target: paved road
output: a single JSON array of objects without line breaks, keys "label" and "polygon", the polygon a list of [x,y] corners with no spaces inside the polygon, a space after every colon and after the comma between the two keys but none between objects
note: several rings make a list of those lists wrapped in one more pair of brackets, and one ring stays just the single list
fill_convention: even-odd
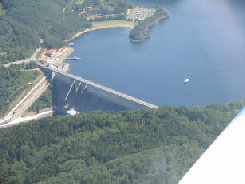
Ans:
[{"label": "paved road", "polygon": [[66,76],[68,76],[78,81],[80,81],[87,84],[94,86],[94,87],[102,89],[106,91],[114,94],[125,98],[129,100],[134,101],[138,103],[147,106],[145,107],[153,108],[157,108],[159,107],[153,104],[148,103],[142,100],[140,100],[131,96],[129,96],[120,92],[118,92],[114,90],[103,86],[99,84],[94,83],[88,80],[83,79],[83,78],[72,75],[73,74],[66,73],[60,70],[54,68],[50,68],[43,66],[45,65],[39,64],[42,67],[47,68],[55,72],[61,73],[62,74]]},{"label": "paved road", "polygon": [[29,63],[31,61],[36,61],[37,59],[36,58],[37,54],[41,51],[41,47],[37,48],[36,50],[31,57],[24,60],[17,60],[17,61],[6,64],[4,64],[4,67],[8,67],[12,64],[16,64]]},{"label": "paved road", "polygon": [[84,82],[98,88],[102,89],[106,91],[114,94],[125,98],[129,100],[134,101],[138,103],[146,106],[150,108],[157,108],[159,107],[153,104],[151,104],[142,100],[140,100],[131,96],[129,96],[123,93],[115,91],[115,90],[105,87],[99,84],[94,83],[88,80],[83,79],[83,78],[72,75],[68,73],[60,72],[61,73],[64,75],[68,76],[77,80],[80,81]]},{"label": "paved road", "polygon": [[6,128],[10,127],[14,125],[20,124],[20,123],[29,121],[41,118],[42,117],[52,116],[53,111],[46,111],[48,112],[43,112],[33,116],[20,117],[15,120],[12,121],[7,124],[6,124],[1,125],[0,123],[0,128]]},{"label": "paved road", "polygon": [[33,102],[39,98],[42,93],[46,90],[49,84],[45,76],[39,83],[35,85],[22,100],[9,112],[7,116],[4,117],[5,122],[0,122],[1,123],[9,122],[14,120],[22,116],[23,113],[31,106]]}]

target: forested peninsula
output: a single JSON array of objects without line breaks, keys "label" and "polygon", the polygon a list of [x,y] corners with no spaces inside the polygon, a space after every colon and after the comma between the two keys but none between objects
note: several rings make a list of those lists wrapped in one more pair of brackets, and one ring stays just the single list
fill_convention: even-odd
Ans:
[{"label": "forested peninsula", "polygon": [[151,16],[142,21],[139,22],[130,32],[130,33],[129,37],[132,42],[140,42],[144,41],[144,39],[150,36],[148,32],[147,32],[149,28],[150,27],[162,20],[167,18],[171,15],[170,14],[166,8],[159,6],[158,6],[155,11],[154,15]]},{"label": "forested peninsula", "polygon": [[137,183],[151,184],[155,183],[168,184],[176,184],[201,155],[224,129],[245,104],[245,101],[239,101],[226,104],[214,104],[210,105],[205,108],[197,107],[192,108],[186,107],[161,107],[157,109],[147,109],[114,113],[97,112],[85,113],[72,117],[62,116],[50,117],[43,119],[5,129],[0,129],[0,180],[2,184],[31,183],[37,183],[41,184],[56,183],[109,184],[122,184]]}]

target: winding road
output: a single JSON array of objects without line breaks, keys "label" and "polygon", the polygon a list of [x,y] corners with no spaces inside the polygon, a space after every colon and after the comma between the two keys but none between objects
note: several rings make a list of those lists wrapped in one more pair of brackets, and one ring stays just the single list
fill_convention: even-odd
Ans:
[{"label": "winding road", "polygon": [[37,61],[36,56],[37,58],[38,53],[41,51],[41,47],[37,48],[36,50],[31,57],[24,60],[17,60],[17,61],[6,64],[4,64],[4,67],[8,67],[12,64],[16,64],[29,63],[31,61]]}]

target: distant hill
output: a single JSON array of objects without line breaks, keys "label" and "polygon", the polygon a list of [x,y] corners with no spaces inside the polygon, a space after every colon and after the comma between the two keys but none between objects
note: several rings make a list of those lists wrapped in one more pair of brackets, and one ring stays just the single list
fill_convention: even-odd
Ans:
[{"label": "distant hill", "polygon": [[73,117],[63,116],[51,117],[12,127],[8,129],[0,129],[0,179],[1,183],[55,183],[112,184],[134,183],[151,184],[155,183],[168,184],[176,184],[199,157],[225,128],[241,108],[245,105],[245,101],[239,101],[226,104],[212,104],[205,108],[197,107],[194,108],[184,107],[175,108],[171,107],[162,107],[158,109],[147,109],[114,113],[94,112],[81,114]]}]

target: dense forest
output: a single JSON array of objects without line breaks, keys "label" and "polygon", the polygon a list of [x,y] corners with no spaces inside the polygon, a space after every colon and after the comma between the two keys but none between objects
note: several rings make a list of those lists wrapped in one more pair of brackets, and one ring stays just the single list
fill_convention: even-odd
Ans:
[{"label": "dense forest", "polygon": [[[101,14],[102,16],[112,14],[112,16],[101,18],[104,20],[120,19],[125,19],[125,13],[128,8],[132,8],[134,5],[126,0],[93,0],[95,1],[87,0],[82,1],[64,0],[44,0],[40,1],[26,0],[0,0],[0,55],[0,64],[14,61],[18,59],[22,59],[26,58],[32,54],[35,48],[39,47],[41,37],[44,41],[44,46],[47,48],[56,48],[61,47],[65,44],[64,40],[71,38],[75,33],[91,27],[91,22],[86,19],[86,16]],[[84,14],[76,13],[84,10],[86,10]]]},{"label": "dense forest", "polygon": [[[75,5],[75,10],[78,12],[85,10],[86,14],[89,15],[99,14],[103,15],[118,14],[125,13],[128,7],[129,8],[133,8],[134,4],[130,2],[127,0],[84,0],[83,3],[79,4],[79,3]],[[87,7],[91,7],[91,9],[87,10]]]},{"label": "dense forest", "polygon": [[5,14],[5,10],[3,10],[2,4],[0,0],[0,17]]},{"label": "dense forest", "polygon": [[164,8],[160,6],[158,6],[153,16],[149,17],[144,20],[139,22],[130,32],[130,33],[129,37],[131,41],[136,42],[140,42],[144,40],[145,38],[149,37],[148,31],[147,33],[149,27],[157,23],[157,22],[170,16],[170,15],[166,8]]},{"label": "dense forest", "polygon": [[28,85],[28,83],[31,82],[36,79],[36,78],[39,74],[39,72],[37,71],[21,71],[8,68],[5,68],[0,66],[0,117],[2,117],[4,113],[8,110],[10,104],[15,100],[22,94],[31,88]]},{"label": "dense forest", "polygon": [[40,1],[26,0],[1,0],[5,14],[1,14],[0,19],[0,63],[5,63],[19,59],[23,59],[30,55],[34,50],[35,48],[39,47],[39,40],[41,37],[44,41],[45,48],[60,47],[64,45],[63,39],[64,40],[68,38],[75,33],[87,27],[91,27],[91,23],[83,16],[78,14],[73,11],[73,5],[71,0],[44,0]]},{"label": "dense forest", "polygon": [[10,64],[9,68],[13,70],[29,70],[34,69],[38,67],[37,63],[35,61],[31,61],[27,63],[22,62],[22,64]]},{"label": "dense forest", "polygon": [[205,108],[197,107],[193,108],[185,107],[174,108],[172,107],[161,107],[157,109],[147,109],[114,113],[95,112],[87,113],[82,113],[74,117],[62,116],[51,117],[39,120],[5,129],[0,129],[0,180],[2,184],[9,183],[18,184],[31,183],[58,183],[107,184],[113,183],[118,184],[140,183],[143,184],[176,184],[200,156],[224,129],[241,108],[245,105],[245,101],[240,101],[227,104],[212,104]]}]

